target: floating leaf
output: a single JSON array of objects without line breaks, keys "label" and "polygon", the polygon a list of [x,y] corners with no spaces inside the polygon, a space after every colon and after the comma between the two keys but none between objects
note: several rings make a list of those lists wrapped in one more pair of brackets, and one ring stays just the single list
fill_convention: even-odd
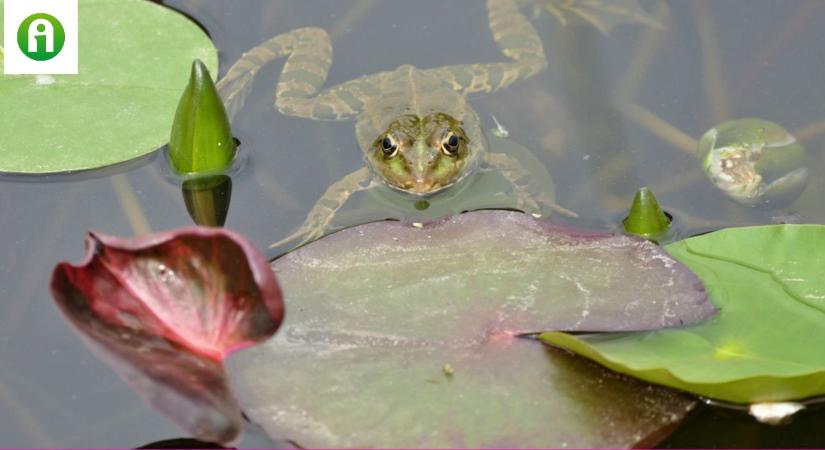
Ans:
[{"label": "floating leaf", "polygon": [[61,262],[55,269],[52,280],[52,292],[60,309],[94,351],[149,402],[185,429],[202,439],[221,442],[231,441],[238,434],[241,421],[240,412],[227,388],[221,361],[231,352],[267,339],[276,331],[283,317],[283,307],[279,287],[263,256],[246,240],[224,229],[189,228],[132,239],[123,239],[90,232],[86,241],[87,255],[80,267]]},{"label": "floating leaf", "polygon": [[216,51],[208,37],[197,25],[173,10],[143,0],[79,0],[79,75],[0,76],[0,96],[4,105],[0,110],[0,172],[10,172],[36,174],[92,169],[126,161],[152,152],[168,142],[169,128],[181,90],[185,87],[190,64],[195,59],[202,59],[213,72],[217,66]]},{"label": "floating leaf", "polygon": [[714,312],[698,279],[654,244],[635,237],[580,231],[549,224],[514,211],[475,211],[433,223],[380,222],[343,230],[285,255],[272,264],[291,306],[284,328],[269,342],[234,354],[226,361],[230,382],[246,414],[272,436],[308,447],[393,447],[630,446],[679,419],[692,403],[665,390],[649,388],[542,347],[537,341],[517,336],[552,329],[579,330],[619,330],[648,329],[702,321]]},{"label": "floating leaf", "polygon": [[174,170],[183,174],[200,174],[227,170],[235,157],[236,147],[227,116],[221,99],[216,89],[208,70],[202,61],[196,59],[192,64],[190,80],[180,99],[175,115],[169,142],[169,159]]},{"label": "floating leaf", "polygon": [[642,24],[656,28],[663,28],[661,24],[649,15],[641,6],[637,0],[534,0],[536,8],[549,12],[561,25],[567,25],[569,21],[580,21],[591,25],[604,34],[608,34],[615,26],[623,24]]},{"label": "floating leaf", "polygon": [[546,333],[540,337],[549,343],[567,348],[617,371],[712,398],[741,403],[779,402],[825,394],[825,359],[820,344],[825,338],[825,286],[822,282],[825,261],[817,250],[825,239],[825,227],[817,225],[783,225],[728,229],[678,242],[666,247],[670,253],[697,273],[705,284],[713,301],[722,310],[714,319],[693,327],[632,334],[575,336],[559,333]]}]

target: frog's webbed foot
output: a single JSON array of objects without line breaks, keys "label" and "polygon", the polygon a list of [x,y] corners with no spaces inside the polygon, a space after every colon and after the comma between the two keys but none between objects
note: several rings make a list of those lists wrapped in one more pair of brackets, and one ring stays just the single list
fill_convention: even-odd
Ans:
[{"label": "frog's webbed foot", "polygon": [[542,189],[528,170],[517,160],[502,153],[489,153],[484,156],[484,161],[492,170],[496,170],[512,184],[516,198],[516,208],[526,213],[534,215],[545,215],[549,212],[557,212],[572,217],[579,217],[576,213],[557,204],[549,193]]},{"label": "frog's webbed foot", "polygon": [[327,231],[336,213],[345,203],[352,194],[370,188],[371,175],[370,170],[365,167],[349,174],[329,187],[321,198],[312,208],[304,222],[297,230],[286,237],[272,244],[270,248],[279,247],[291,241],[301,239],[293,247],[299,246],[322,237]]}]

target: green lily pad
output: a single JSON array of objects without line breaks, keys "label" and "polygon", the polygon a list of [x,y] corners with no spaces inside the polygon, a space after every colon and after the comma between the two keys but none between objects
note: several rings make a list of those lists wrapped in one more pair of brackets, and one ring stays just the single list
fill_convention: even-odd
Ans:
[{"label": "green lily pad", "polygon": [[621,447],[652,442],[659,431],[677,422],[693,404],[671,391],[628,380],[523,336],[549,329],[582,330],[619,330],[650,329],[702,321],[715,312],[696,277],[655,245],[637,237],[570,229],[510,211],[476,211],[429,223],[379,222],[346,229],[289,253],[273,263],[287,306],[286,320],[275,337],[263,344],[231,354],[225,361],[230,386],[246,415],[274,438],[287,439],[303,447]]},{"label": "green lily pad", "polygon": [[781,225],[728,229],[671,244],[666,248],[673,256],[693,270],[703,281],[713,301],[722,311],[708,322],[691,327],[640,333],[575,336],[559,333],[546,333],[539,336],[542,340],[578,353],[617,371],[645,380],[674,387],[712,398],[741,403],[755,403],[793,400],[825,394],[825,358],[821,343],[825,338],[825,285],[822,281],[825,270],[825,260],[819,250],[825,240],[825,227],[818,225]]},{"label": "green lily pad", "polygon": [[[215,73],[217,65],[217,53],[209,38],[196,24],[173,10],[142,0],[79,0],[79,75],[19,76],[0,75],[0,172],[36,174],[75,171],[97,168],[130,160],[149,153],[166,144],[179,97],[187,84],[193,59],[201,59]],[[0,0],[0,17],[4,1]]]}]

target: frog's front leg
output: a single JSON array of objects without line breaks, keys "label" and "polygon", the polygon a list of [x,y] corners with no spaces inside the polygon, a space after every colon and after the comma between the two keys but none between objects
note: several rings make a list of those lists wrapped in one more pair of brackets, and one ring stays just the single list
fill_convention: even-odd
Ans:
[{"label": "frog's front leg", "polygon": [[544,215],[548,209],[573,217],[578,217],[576,213],[557,204],[547,193],[543,191],[530,172],[517,160],[503,153],[486,153],[483,158],[488,170],[496,170],[513,185],[516,198],[516,207],[526,213]]},{"label": "frog's front leg", "polygon": [[369,168],[364,167],[353,172],[331,185],[313,207],[301,227],[288,236],[272,244],[270,248],[278,247],[292,240],[301,239],[296,247],[322,237],[328,228],[336,212],[342,207],[352,194],[366,189],[370,187],[372,176]]}]

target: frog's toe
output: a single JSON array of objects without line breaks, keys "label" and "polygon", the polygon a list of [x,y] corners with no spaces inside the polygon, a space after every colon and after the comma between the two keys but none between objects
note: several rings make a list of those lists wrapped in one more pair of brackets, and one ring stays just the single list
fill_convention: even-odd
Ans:
[{"label": "frog's toe", "polygon": [[559,213],[572,218],[578,218],[579,216],[577,213],[569,209],[563,207],[557,204],[553,203],[551,206],[555,212]]},{"label": "frog's toe", "polygon": [[270,249],[280,247],[294,239],[295,235],[294,234],[273,243],[269,246]]},{"label": "frog's toe", "polygon": [[323,237],[325,233],[325,227],[320,226],[313,229],[307,233],[300,244],[301,245],[317,240]]},{"label": "frog's toe", "polygon": [[543,215],[542,208],[540,204],[536,200],[529,196],[518,196],[516,203],[516,208],[521,211],[527,214],[534,215]]},{"label": "frog's toe", "polygon": [[524,195],[517,199],[516,208],[527,214],[537,218],[542,217],[547,217],[556,214],[560,214],[577,219],[578,214],[573,211],[566,208],[549,199],[543,195],[536,197]]},{"label": "frog's toe", "polygon": [[544,216],[549,216],[555,214],[561,214],[568,217],[575,218],[579,217],[577,213],[560,205],[553,201],[546,198],[542,198],[539,200],[541,204],[541,209]]}]

